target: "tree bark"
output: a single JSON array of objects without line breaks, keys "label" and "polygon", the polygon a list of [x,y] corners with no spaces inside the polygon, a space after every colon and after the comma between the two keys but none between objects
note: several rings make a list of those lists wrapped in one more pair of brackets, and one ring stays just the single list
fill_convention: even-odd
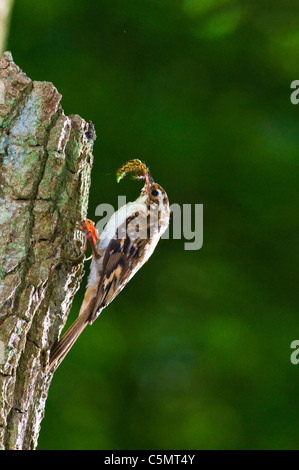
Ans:
[{"label": "tree bark", "polygon": [[79,115],[65,116],[60,104],[61,96],[52,83],[31,81],[14,62],[10,53],[6,51],[0,59],[0,373],[0,449],[35,449],[52,374],[47,374],[46,369],[50,350],[57,339],[65,323],[74,295],[78,288],[83,274],[82,263],[75,265],[69,260],[79,255],[83,237],[75,228],[75,222],[86,217],[92,159],[92,151],[95,135],[92,123],[86,123]]}]

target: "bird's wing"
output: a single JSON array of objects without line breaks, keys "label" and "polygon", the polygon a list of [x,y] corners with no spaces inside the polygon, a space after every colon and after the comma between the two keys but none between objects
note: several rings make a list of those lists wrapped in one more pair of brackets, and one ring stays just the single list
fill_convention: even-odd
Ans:
[{"label": "bird's wing", "polygon": [[146,251],[146,247],[149,240],[145,238],[132,238],[126,233],[122,238],[113,238],[109,243],[105,252],[102,265],[101,276],[96,297],[96,301],[91,315],[89,318],[89,323],[92,323],[97,317],[101,310],[107,306],[118,294],[130,279],[141,266]]}]

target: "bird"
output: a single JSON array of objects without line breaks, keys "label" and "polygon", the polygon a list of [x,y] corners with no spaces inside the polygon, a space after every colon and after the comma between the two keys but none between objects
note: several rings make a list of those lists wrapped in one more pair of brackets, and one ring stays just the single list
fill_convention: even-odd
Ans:
[{"label": "bird", "polygon": [[144,179],[145,183],[138,198],[133,202],[129,202],[112,214],[100,236],[93,222],[89,219],[77,223],[77,227],[85,236],[85,242],[81,253],[86,251],[88,240],[91,244],[92,250],[92,258],[87,286],[78,317],[53,348],[49,357],[48,371],[55,371],[86,326],[93,323],[104,309],[111,303],[135,274],[148,260],[154,251],[161,237],[169,225],[170,215],[169,199],[165,190],[153,180],[148,167],[138,159],[132,159],[120,167],[116,174],[118,183],[126,174],[131,173],[134,179]]}]

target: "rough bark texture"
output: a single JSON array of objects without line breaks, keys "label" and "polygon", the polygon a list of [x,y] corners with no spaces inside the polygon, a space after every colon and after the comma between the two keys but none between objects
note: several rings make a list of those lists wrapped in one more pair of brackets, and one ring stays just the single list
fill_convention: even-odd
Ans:
[{"label": "rough bark texture", "polygon": [[82,242],[82,236],[75,228],[75,222],[86,217],[92,158],[92,149],[95,136],[92,124],[75,115],[66,117],[60,105],[61,96],[52,83],[31,81],[13,61],[10,52],[5,52],[0,60],[0,94],[2,86],[2,102],[0,99],[0,449],[35,449],[48,391],[52,376],[45,372],[51,346],[57,339],[69,312],[72,300],[81,280],[83,272],[82,264],[72,265],[69,259],[78,256]]}]

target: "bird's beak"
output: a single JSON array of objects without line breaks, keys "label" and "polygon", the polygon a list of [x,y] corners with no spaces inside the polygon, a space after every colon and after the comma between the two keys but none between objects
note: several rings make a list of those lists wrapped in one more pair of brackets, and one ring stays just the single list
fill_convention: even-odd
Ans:
[{"label": "bird's beak", "polygon": [[151,187],[154,183],[154,181],[150,173],[147,168],[147,174],[144,175],[145,183],[146,188],[147,188]]}]

